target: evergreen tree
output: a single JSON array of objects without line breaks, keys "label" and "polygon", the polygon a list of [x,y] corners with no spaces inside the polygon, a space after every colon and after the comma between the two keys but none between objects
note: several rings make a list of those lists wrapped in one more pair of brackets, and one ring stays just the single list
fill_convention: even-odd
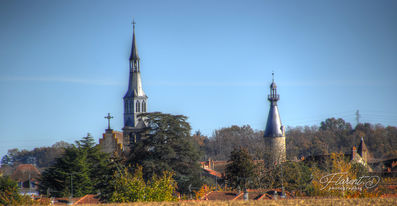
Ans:
[{"label": "evergreen tree", "polygon": [[89,168],[87,162],[87,158],[85,154],[76,147],[73,146],[69,148],[66,148],[63,156],[57,159],[55,164],[43,172],[42,175],[39,186],[40,193],[45,194],[50,193],[51,196],[62,197],[69,196],[73,195],[78,197],[92,192],[92,184],[90,178]]},{"label": "evergreen tree", "polygon": [[143,114],[142,116],[148,124],[148,128],[142,133],[142,140],[132,145],[129,161],[130,165],[141,165],[143,168],[143,175],[146,180],[150,179],[154,175],[162,175],[163,171],[167,171],[174,172],[174,178],[178,185],[178,192],[187,193],[189,185],[196,187],[201,187],[200,173],[200,167],[198,162],[199,158],[199,152],[193,144],[193,140],[190,134],[191,127],[187,121],[187,117],[182,115],[173,115],[156,112]]},{"label": "evergreen tree", "polygon": [[103,182],[103,178],[105,178],[103,175],[104,171],[110,170],[109,169],[109,155],[106,153],[100,151],[100,146],[96,144],[92,136],[88,133],[87,137],[83,137],[81,141],[76,141],[76,144],[81,152],[83,153],[82,155],[86,156],[86,163],[88,167],[89,173],[89,177],[91,181],[92,190],[91,193],[96,194],[97,192],[101,192],[102,188],[97,186],[101,182]]},{"label": "evergreen tree", "polygon": [[239,148],[235,148],[231,153],[230,159],[227,164],[225,174],[226,172],[226,179],[231,187],[236,188],[242,188],[240,189],[246,188],[248,181],[252,179],[254,175],[254,172],[255,166],[251,156],[246,149],[245,149],[241,147]]},{"label": "evergreen tree", "polygon": [[101,152],[98,146],[95,146],[95,142],[89,134],[81,140],[76,142],[76,144],[66,148],[64,154],[60,157],[56,159],[55,164],[45,170],[42,174],[39,186],[39,190],[41,194],[47,194],[51,196],[62,197],[74,195],[76,197],[82,196],[86,194],[96,194],[99,188],[95,186],[101,181],[102,176],[100,175],[102,171],[106,169],[106,159],[108,158],[107,154]]},{"label": "evergreen tree", "polygon": [[106,159],[105,164],[108,165],[104,168],[98,171],[97,175],[98,179],[98,181],[95,185],[95,189],[100,192],[99,193],[99,199],[104,202],[108,202],[116,190],[116,177],[120,177],[120,176],[116,174],[122,174],[122,171],[125,171],[126,167],[125,168],[126,163],[125,159],[122,157],[117,156],[116,152],[113,157]]}]

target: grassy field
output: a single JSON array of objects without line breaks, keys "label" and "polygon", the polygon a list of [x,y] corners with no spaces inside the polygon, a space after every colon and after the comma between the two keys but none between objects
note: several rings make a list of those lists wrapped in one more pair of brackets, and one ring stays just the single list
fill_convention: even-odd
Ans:
[{"label": "grassy field", "polygon": [[[112,206],[110,205],[119,206],[205,206],[209,205],[220,206],[249,205],[270,205],[274,206],[283,205],[326,205],[333,206],[354,205],[352,206],[361,205],[377,205],[381,206],[392,205],[394,206],[397,205],[397,198],[365,198],[349,199],[331,198],[327,198],[317,199],[312,198],[308,199],[298,199],[276,200],[267,200],[255,201],[257,200],[249,201],[192,201],[170,202],[151,202],[147,203],[143,202],[136,203],[112,204],[102,204],[100,205]],[[94,206],[91,204],[86,204],[86,206]]]}]

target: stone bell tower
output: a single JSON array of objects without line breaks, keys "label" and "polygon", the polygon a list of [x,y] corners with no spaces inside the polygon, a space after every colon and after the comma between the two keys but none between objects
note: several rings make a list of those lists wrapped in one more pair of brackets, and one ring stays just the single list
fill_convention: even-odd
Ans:
[{"label": "stone bell tower", "polygon": [[266,147],[270,156],[271,164],[278,164],[282,162],[286,161],[286,146],[285,133],[285,129],[281,122],[279,113],[277,103],[279,99],[279,94],[277,94],[277,86],[274,80],[274,72],[273,74],[273,78],[272,82],[270,86],[270,93],[268,96],[268,101],[270,102],[270,106],[264,137]]}]

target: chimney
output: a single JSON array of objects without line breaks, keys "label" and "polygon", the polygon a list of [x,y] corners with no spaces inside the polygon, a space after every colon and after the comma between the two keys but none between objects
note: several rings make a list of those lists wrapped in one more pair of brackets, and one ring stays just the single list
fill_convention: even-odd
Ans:
[{"label": "chimney", "polygon": [[355,146],[354,147],[353,145],[352,150],[351,160],[354,160],[356,156],[357,152],[357,150]]}]

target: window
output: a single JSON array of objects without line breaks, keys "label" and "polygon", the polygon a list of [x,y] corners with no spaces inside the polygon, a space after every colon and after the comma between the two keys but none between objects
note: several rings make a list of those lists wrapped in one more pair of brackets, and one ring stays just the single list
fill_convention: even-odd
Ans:
[{"label": "window", "polygon": [[146,112],[146,103],[144,100],[142,103],[142,112]]},{"label": "window", "polygon": [[140,112],[140,105],[139,101],[136,101],[136,112]]}]

